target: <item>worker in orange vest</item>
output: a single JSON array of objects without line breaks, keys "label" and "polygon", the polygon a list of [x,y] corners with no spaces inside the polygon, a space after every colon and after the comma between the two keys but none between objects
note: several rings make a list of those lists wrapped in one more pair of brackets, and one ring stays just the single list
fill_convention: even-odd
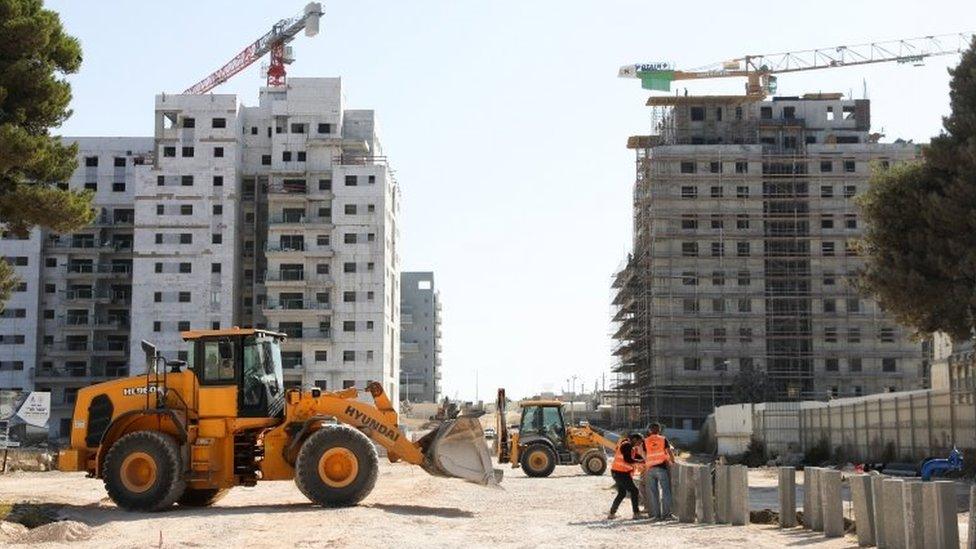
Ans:
[{"label": "worker in orange vest", "polygon": [[647,511],[651,519],[666,520],[672,518],[671,505],[672,500],[669,467],[674,461],[674,454],[669,441],[661,433],[661,427],[659,423],[651,423],[648,434],[644,441],[644,477],[646,484]]},{"label": "worker in orange vest", "polygon": [[642,437],[637,433],[632,433],[625,438],[621,438],[616,445],[614,459],[611,468],[611,475],[614,480],[617,492],[607,519],[614,519],[618,508],[625,497],[630,496],[633,514],[633,518],[638,518],[640,513],[637,487],[634,482],[632,476],[636,466],[641,460],[635,449],[642,445]]}]

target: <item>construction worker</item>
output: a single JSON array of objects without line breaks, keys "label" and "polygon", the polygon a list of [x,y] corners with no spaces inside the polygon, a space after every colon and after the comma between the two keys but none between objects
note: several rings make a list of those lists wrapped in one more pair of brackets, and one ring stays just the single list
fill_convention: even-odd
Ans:
[{"label": "construction worker", "polygon": [[615,518],[617,509],[625,497],[630,496],[633,514],[633,518],[638,518],[640,513],[637,488],[632,477],[636,466],[641,460],[635,449],[642,445],[642,437],[637,433],[631,433],[625,438],[621,438],[616,445],[614,458],[611,468],[611,474],[616,486],[617,492],[608,515],[608,520]]},{"label": "construction worker", "polygon": [[671,503],[672,499],[669,467],[674,461],[674,454],[670,443],[661,433],[661,427],[659,423],[652,423],[649,427],[647,436],[644,440],[644,477],[646,484],[647,511],[652,519],[664,520],[672,518],[671,511]]}]

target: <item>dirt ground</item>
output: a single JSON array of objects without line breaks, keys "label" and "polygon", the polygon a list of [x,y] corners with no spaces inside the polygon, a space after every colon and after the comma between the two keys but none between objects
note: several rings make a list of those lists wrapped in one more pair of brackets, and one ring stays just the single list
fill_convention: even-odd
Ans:
[{"label": "dirt ground", "polygon": [[[456,480],[431,477],[418,468],[407,465],[381,462],[381,472],[374,492],[356,508],[326,509],[311,506],[290,482],[266,482],[252,488],[237,488],[211,509],[174,510],[152,514],[122,512],[107,499],[101,481],[84,478],[84,473],[20,472],[0,476],[0,503],[52,503],[60,518],[81,522],[72,538],[89,538],[66,543],[29,543],[33,547],[227,547],[434,547],[485,546],[532,547],[538,546],[647,547],[647,535],[653,535],[657,544],[679,542],[686,546],[771,548],[795,545],[831,548],[857,546],[853,536],[830,540],[800,529],[781,531],[774,526],[698,526],[674,523],[653,524],[646,520],[632,521],[626,502],[617,520],[608,521],[604,518],[614,493],[610,477],[584,476],[578,467],[561,467],[548,479],[528,479],[520,471],[506,468],[503,489],[488,489]],[[751,508],[775,507],[775,477],[772,471],[756,470],[750,476]],[[57,539],[58,531],[45,539]]]}]

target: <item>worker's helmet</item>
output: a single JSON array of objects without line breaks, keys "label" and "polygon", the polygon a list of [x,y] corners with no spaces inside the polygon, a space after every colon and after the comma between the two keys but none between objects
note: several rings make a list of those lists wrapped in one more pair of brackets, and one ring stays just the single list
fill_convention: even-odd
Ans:
[{"label": "worker's helmet", "polygon": [[660,423],[656,422],[653,422],[649,424],[647,429],[649,434],[659,434],[661,431],[661,427]]}]

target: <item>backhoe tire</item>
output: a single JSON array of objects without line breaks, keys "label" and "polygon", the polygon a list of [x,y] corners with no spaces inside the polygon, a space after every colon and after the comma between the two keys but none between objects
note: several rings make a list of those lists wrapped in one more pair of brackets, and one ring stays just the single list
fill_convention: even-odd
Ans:
[{"label": "backhoe tire", "polygon": [[175,440],[167,434],[154,431],[137,431],[123,436],[113,444],[106,455],[103,470],[104,483],[109,496],[120,508],[129,511],[157,511],[171,507],[183,494],[186,488],[179,448]]},{"label": "backhoe tire", "polygon": [[314,503],[328,507],[355,506],[373,490],[378,474],[378,459],[375,449],[369,439],[360,431],[345,425],[324,425],[303,443],[297,457],[295,469],[295,482],[300,491]]},{"label": "backhoe tire", "polygon": [[607,460],[605,455],[602,450],[588,450],[582,457],[580,463],[582,470],[588,475],[598,476],[603,475],[607,467]]},{"label": "backhoe tire", "polygon": [[546,477],[550,476],[556,465],[556,456],[553,450],[547,444],[531,444],[522,454],[520,460],[520,464],[523,471],[528,477]]},{"label": "backhoe tire", "polygon": [[182,495],[177,501],[177,505],[184,507],[207,507],[212,505],[224,497],[228,493],[229,489],[201,489],[187,488]]}]

